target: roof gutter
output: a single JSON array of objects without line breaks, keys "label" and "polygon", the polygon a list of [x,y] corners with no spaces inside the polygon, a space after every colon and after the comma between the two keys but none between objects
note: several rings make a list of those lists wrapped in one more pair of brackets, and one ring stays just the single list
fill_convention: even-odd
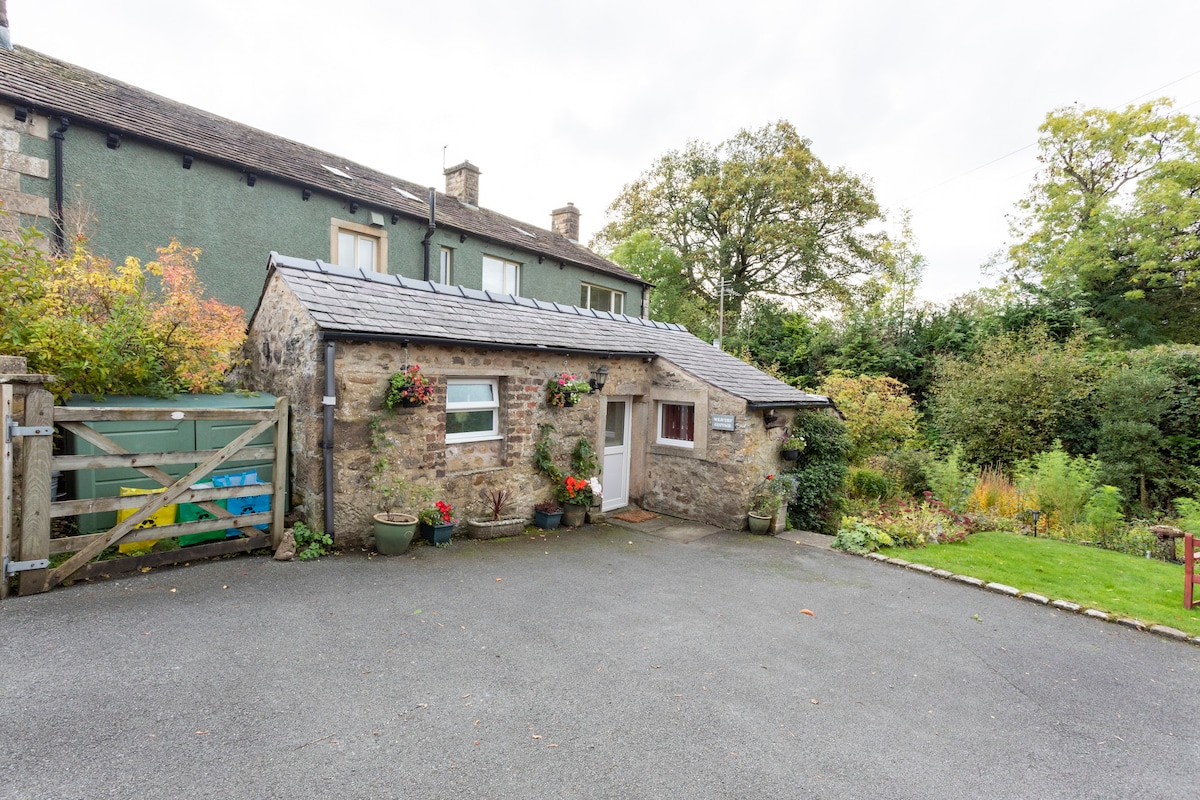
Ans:
[{"label": "roof gutter", "polygon": [[824,400],[804,401],[778,401],[757,403],[753,402],[747,402],[747,410],[752,411],[779,408],[832,408],[837,411],[836,406],[830,399],[822,399]]}]

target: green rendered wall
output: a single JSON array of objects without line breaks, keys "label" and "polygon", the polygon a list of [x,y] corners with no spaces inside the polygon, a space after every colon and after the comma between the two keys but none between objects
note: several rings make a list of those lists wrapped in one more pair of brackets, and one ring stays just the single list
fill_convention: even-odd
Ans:
[{"label": "green rendered wall", "polygon": [[[241,171],[195,158],[190,169],[182,168],[182,154],[126,138],[116,150],[106,147],[106,134],[81,124],[69,127],[64,142],[64,178],[67,208],[86,209],[91,221],[88,227],[92,251],[119,261],[130,255],[147,261],[174,236],[186,245],[201,248],[198,274],[212,296],[252,312],[262,291],[269,251],[300,258],[331,260],[330,227],[332,218],[369,226],[371,210],[382,212],[386,222],[388,272],[421,279],[426,221],[403,217],[392,225],[390,211],[361,204],[356,214],[350,214],[347,202],[314,191],[308,201],[303,200],[300,187],[260,177],[252,188]],[[441,245],[454,249],[452,283],[480,288],[484,254],[521,263],[521,295],[568,304],[579,304],[581,281],[626,292],[625,313],[636,315],[641,310],[639,285],[547,259],[539,265],[537,255],[505,245],[495,244],[439,228],[431,243],[431,274],[437,278]],[[22,137],[22,151],[51,161],[50,180],[22,177],[22,192],[48,195],[53,206],[53,142]],[[51,228],[44,220],[40,226],[49,236]]]}]

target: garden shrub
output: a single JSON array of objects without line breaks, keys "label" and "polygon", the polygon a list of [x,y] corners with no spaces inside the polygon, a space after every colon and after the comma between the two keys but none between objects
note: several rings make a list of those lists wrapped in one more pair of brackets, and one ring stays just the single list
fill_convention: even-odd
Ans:
[{"label": "garden shrub", "polygon": [[981,512],[993,517],[1015,517],[1021,510],[1018,490],[1015,484],[999,470],[990,466],[984,466],[976,479],[967,501],[967,510]]},{"label": "garden shrub", "polygon": [[1084,519],[1093,531],[1097,540],[1108,540],[1124,526],[1124,515],[1122,511],[1122,494],[1115,486],[1103,485],[1095,489],[1083,510]]},{"label": "garden shrub", "polygon": [[896,489],[888,476],[883,473],[867,467],[851,467],[848,472],[846,484],[846,490],[849,498],[859,500],[872,500],[880,502],[892,496]]},{"label": "garden shrub", "polygon": [[1099,463],[1095,456],[1087,457],[1071,457],[1057,445],[1054,449],[1038,454],[1032,458],[1017,463],[1017,484],[1023,494],[1035,501],[1039,510],[1047,516],[1047,524],[1051,527],[1064,528],[1077,522],[1095,486]]},{"label": "garden shrub", "polygon": [[928,477],[929,489],[936,498],[944,503],[950,508],[957,511],[965,511],[967,507],[967,500],[975,481],[974,477],[966,471],[963,463],[963,451],[961,447],[955,447],[946,458],[930,462],[926,469]]},{"label": "garden shrub", "polygon": [[37,249],[37,233],[23,230],[17,238],[0,240],[0,289],[12,302],[0,304],[0,342],[7,352],[26,357],[30,371],[56,375],[56,380],[47,386],[60,401],[75,393],[167,395],[182,391],[205,393],[219,393],[246,336],[243,310],[206,297],[194,271],[200,251],[173,240],[167,247],[158,248],[156,260],[144,264],[132,257],[119,264],[91,253],[80,238],[71,252],[54,258]]},{"label": "garden shrub", "polygon": [[890,536],[872,525],[857,518],[847,517],[842,520],[842,524],[831,543],[831,547],[859,554],[876,551],[881,547],[891,547],[894,543]]},{"label": "garden shrub", "polygon": [[850,443],[843,424],[836,416],[820,411],[799,411],[793,421],[791,432],[806,439],[807,445],[791,472],[796,477],[797,489],[795,499],[789,506],[789,520],[793,528],[833,534],[837,523],[846,475]]}]

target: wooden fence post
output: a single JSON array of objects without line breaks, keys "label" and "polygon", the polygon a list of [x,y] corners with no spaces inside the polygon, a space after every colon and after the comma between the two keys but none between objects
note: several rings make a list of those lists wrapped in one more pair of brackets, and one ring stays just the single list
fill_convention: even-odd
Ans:
[{"label": "wooden fence post", "polygon": [[[27,436],[22,440],[22,499],[20,560],[48,559],[50,540],[50,484],[53,440],[51,436]],[[53,395],[41,387],[31,387],[26,395],[24,427],[53,426]],[[19,593],[23,595],[45,591],[46,569],[22,571],[19,584]]]},{"label": "wooden fence post", "polygon": [[[13,460],[14,452],[13,443],[6,433],[3,437],[3,450],[0,454],[0,564],[6,564],[12,553],[13,489]],[[4,382],[0,387],[0,424],[6,424],[13,412],[13,385]],[[0,599],[8,597],[10,580],[6,574],[0,576]]]}]

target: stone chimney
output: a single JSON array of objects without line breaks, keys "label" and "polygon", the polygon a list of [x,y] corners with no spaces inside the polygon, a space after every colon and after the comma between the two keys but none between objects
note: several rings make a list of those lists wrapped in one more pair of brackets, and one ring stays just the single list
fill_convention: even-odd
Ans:
[{"label": "stone chimney", "polygon": [[0,0],[0,47],[7,50],[12,50],[11,37],[9,27],[9,23],[7,15],[6,0]]},{"label": "stone chimney", "polygon": [[566,206],[552,211],[552,231],[562,235],[573,242],[578,243],[580,227],[579,220],[581,215],[579,210],[569,201]]},{"label": "stone chimney", "polygon": [[475,207],[479,207],[479,180],[480,170],[468,161],[462,163],[444,170],[446,181],[445,193],[468,205]]}]

